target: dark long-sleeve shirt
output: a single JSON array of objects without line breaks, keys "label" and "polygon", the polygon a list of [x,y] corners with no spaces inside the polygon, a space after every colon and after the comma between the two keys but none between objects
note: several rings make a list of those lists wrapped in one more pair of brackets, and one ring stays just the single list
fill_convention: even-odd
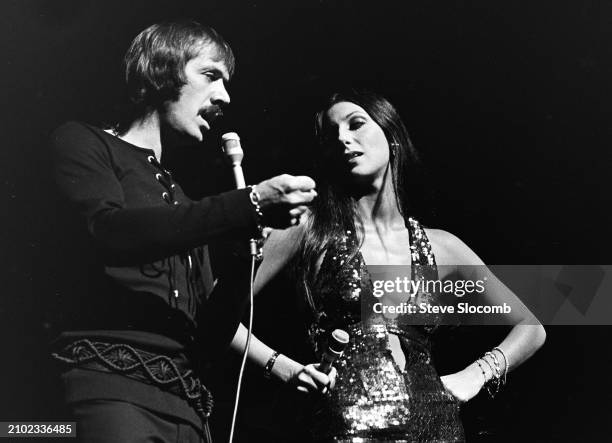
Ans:
[{"label": "dark long-sleeve shirt", "polygon": [[[248,294],[236,294],[245,285],[236,285],[235,290],[209,299],[213,288],[213,280],[207,247],[208,241],[225,238],[247,239],[257,231],[257,217],[246,190],[231,191],[197,201],[187,198],[178,184],[155,158],[153,151],[135,146],[98,128],[81,123],[70,122],[57,129],[52,136],[52,149],[55,180],[59,190],[64,226],[58,227],[65,237],[65,250],[60,253],[64,260],[56,266],[65,271],[59,291],[63,330],[58,346],[68,341],[83,338],[125,343],[155,352],[170,354],[188,354],[207,340],[203,318],[216,319],[223,327],[212,330],[226,335],[215,339],[220,343],[228,343],[242,312],[239,306]],[[246,272],[240,272],[235,278],[248,284]],[[219,312],[206,312],[214,308]]]}]

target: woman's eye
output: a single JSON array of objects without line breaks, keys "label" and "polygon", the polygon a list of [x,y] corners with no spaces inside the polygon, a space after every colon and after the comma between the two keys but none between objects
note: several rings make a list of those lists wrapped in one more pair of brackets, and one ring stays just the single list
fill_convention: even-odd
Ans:
[{"label": "woman's eye", "polygon": [[354,120],[356,121],[351,121],[349,125],[349,129],[354,130],[358,129],[365,124],[365,121],[361,120]]}]

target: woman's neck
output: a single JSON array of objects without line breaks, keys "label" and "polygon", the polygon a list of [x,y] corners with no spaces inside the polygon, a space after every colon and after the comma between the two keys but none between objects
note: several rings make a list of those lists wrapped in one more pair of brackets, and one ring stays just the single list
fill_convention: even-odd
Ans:
[{"label": "woman's neck", "polygon": [[404,226],[404,220],[399,210],[396,196],[392,181],[389,173],[384,181],[383,179],[381,186],[375,187],[357,198],[357,208],[365,228],[369,226],[374,227],[378,230],[394,229],[398,226]]}]

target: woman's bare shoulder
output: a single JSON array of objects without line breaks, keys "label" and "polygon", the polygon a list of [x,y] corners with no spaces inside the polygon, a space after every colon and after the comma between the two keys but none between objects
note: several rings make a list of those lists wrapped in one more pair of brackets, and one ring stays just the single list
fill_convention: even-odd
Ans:
[{"label": "woman's bare shoulder", "polygon": [[279,255],[288,258],[297,252],[300,242],[304,235],[305,231],[304,227],[299,225],[282,230],[278,230],[276,229],[272,230],[265,242],[264,247],[264,253],[267,253],[273,256],[277,256]]},{"label": "woman's bare shoulder", "polygon": [[447,231],[440,229],[424,228],[431,245],[438,264],[449,265],[467,265],[482,264],[481,259],[457,236]]},{"label": "woman's bare shoulder", "polygon": [[429,228],[425,228],[426,235],[430,242],[433,248],[437,248],[441,253],[448,254],[452,254],[452,252],[461,247],[463,243],[458,237],[451,233],[447,231],[440,229]]},{"label": "woman's bare shoulder", "polygon": [[295,252],[297,249],[306,232],[310,228],[311,220],[311,215],[308,209],[301,217],[299,223],[295,226],[280,230],[276,229],[271,230],[269,235],[264,245],[264,249],[275,249],[284,250],[288,252]]}]

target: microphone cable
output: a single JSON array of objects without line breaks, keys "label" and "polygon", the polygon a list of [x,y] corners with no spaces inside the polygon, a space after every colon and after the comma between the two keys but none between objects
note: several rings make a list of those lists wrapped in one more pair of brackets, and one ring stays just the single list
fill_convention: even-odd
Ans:
[{"label": "microphone cable", "polygon": [[234,404],[229,441],[229,443],[233,442],[235,426],[242,382],[250,345],[252,334],[254,302],[254,284],[255,264],[257,260],[256,256],[252,254],[251,259],[250,286],[249,291],[249,317],[247,338],[240,368]]}]

